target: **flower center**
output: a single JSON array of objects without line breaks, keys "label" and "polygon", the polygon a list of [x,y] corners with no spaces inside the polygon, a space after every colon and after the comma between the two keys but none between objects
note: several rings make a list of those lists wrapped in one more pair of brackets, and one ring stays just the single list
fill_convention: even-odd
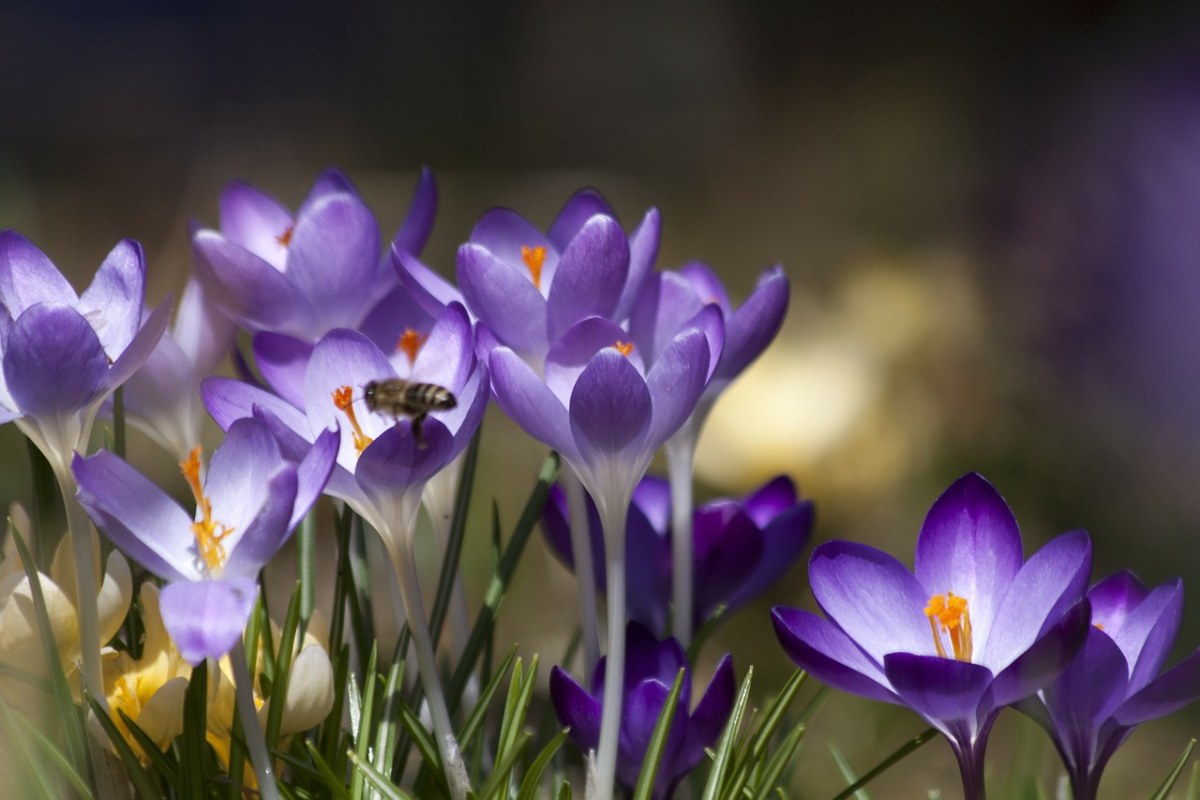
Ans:
[{"label": "flower center", "polygon": [[521,251],[522,259],[530,273],[535,287],[540,291],[540,281],[541,273],[547,252],[545,246],[522,246]]},{"label": "flower center", "polygon": [[195,498],[200,519],[192,523],[192,531],[197,543],[198,554],[209,573],[222,567],[226,559],[223,541],[234,532],[234,528],[225,525],[213,519],[211,501],[203,493],[200,473],[201,469],[200,456],[202,448],[197,445],[190,453],[188,458],[180,464],[181,470]]},{"label": "flower center", "polygon": [[373,438],[363,432],[353,407],[352,391],[350,386],[343,386],[333,391],[333,401],[336,407],[346,415],[352,427],[353,443],[359,456],[373,442]]},{"label": "flower center", "polygon": [[294,226],[289,226],[283,233],[275,237],[276,241],[280,246],[285,248],[289,246],[294,232]]},{"label": "flower center", "polygon": [[403,352],[408,358],[410,368],[414,363],[416,358],[427,337],[422,335],[412,328],[406,328],[397,342],[395,349],[399,352]]},{"label": "flower center", "polygon": [[632,353],[634,346],[632,342],[628,342],[619,340],[612,345],[621,355],[627,357]]},{"label": "flower center", "polygon": [[938,656],[945,658],[947,654],[943,637],[950,642],[954,660],[971,662],[973,651],[973,639],[967,599],[956,595],[948,591],[945,595],[939,594],[932,595],[924,611],[930,623],[932,633]]}]

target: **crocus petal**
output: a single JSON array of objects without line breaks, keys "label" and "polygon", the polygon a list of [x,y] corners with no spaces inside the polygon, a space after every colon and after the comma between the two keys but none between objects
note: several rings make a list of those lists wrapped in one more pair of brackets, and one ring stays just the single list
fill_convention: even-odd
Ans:
[{"label": "crocus petal", "polygon": [[705,263],[698,261],[692,261],[679,268],[678,275],[686,281],[694,293],[706,304],[717,304],[725,317],[732,317],[733,309],[724,285],[715,272]]},{"label": "crocus petal", "polygon": [[901,563],[889,554],[862,544],[833,540],[818,547],[809,562],[810,584],[815,598],[829,618],[876,661],[881,662],[885,654],[897,651],[933,655],[935,651],[929,621],[923,611],[929,599],[923,588]]},{"label": "crocus petal", "polygon": [[309,299],[318,327],[308,333],[314,338],[334,327],[358,325],[365,313],[364,299],[371,288],[379,269],[378,263],[380,248],[378,227],[370,211],[355,194],[337,193],[321,198],[299,218],[289,248],[287,276],[301,295]]},{"label": "crocus petal", "polygon": [[625,284],[629,262],[628,242],[618,223],[610,217],[596,216],[588,221],[561,254],[556,275],[550,285],[547,300],[547,334],[552,342],[578,321],[589,316],[610,316],[615,308]]},{"label": "crocus petal", "polygon": [[[545,383],[565,405],[569,403],[571,394],[580,375],[597,352],[605,348],[611,348],[627,340],[628,336],[618,325],[603,317],[592,317],[580,321],[555,342],[547,353],[544,367]],[[642,355],[634,348],[627,357],[641,373],[644,369]]]},{"label": "crocus petal", "polygon": [[401,283],[412,296],[413,300],[429,315],[436,317],[447,304],[454,301],[465,302],[462,293],[451,283],[431,269],[413,255],[394,247],[391,252],[392,264],[400,279]]},{"label": "crocus petal", "polygon": [[93,329],[76,310],[68,306],[44,303],[30,307],[13,322],[3,357],[3,368],[6,385],[13,399],[23,414],[36,417],[55,417],[76,412],[87,406],[96,395],[108,369],[108,359]]},{"label": "crocus petal", "polygon": [[625,286],[613,314],[614,320],[623,321],[628,318],[637,299],[650,275],[658,254],[661,224],[660,214],[656,208],[650,208],[637,227],[628,237],[630,254],[629,267]]},{"label": "crocus petal", "polygon": [[770,587],[797,562],[808,543],[811,534],[814,514],[812,501],[805,501],[783,511],[761,532],[762,552],[758,565],[750,575],[746,577],[738,591],[729,597],[728,602],[731,609],[748,602]]},{"label": "crocus petal", "polygon": [[1019,655],[997,675],[993,689],[996,706],[1008,705],[1029,696],[1055,679],[1070,663],[1085,643],[1090,623],[1090,604],[1085,600],[1081,600],[1059,618],[1055,624],[1039,636],[1037,640],[1023,648]]},{"label": "crocus petal", "polygon": [[706,749],[714,745],[728,721],[737,688],[734,674],[733,661],[731,655],[725,655],[718,664],[708,688],[691,714],[687,737],[681,753],[680,758],[689,769],[699,762]]},{"label": "crocus petal", "polygon": [[666,479],[656,476],[646,476],[634,490],[633,501],[644,515],[655,530],[665,532],[670,524],[671,502],[669,484]]},{"label": "crocus petal", "polygon": [[[285,736],[307,730],[320,724],[330,714],[335,698],[333,670],[327,653],[321,646],[308,646],[293,661],[289,670],[285,705],[281,717],[280,734]],[[259,711],[260,724],[266,725],[270,712],[270,700]]]},{"label": "crocus petal", "polygon": [[244,182],[231,180],[221,191],[218,202],[219,225],[222,234],[228,241],[257,255],[281,270],[287,258],[287,247],[285,243],[288,232],[293,226],[293,219],[289,211],[273,197]]},{"label": "crocus petal", "polygon": [[564,251],[571,241],[591,218],[597,215],[602,215],[615,219],[616,214],[604,198],[595,189],[585,188],[578,191],[569,198],[559,212],[547,233],[547,237],[556,249],[560,252]]},{"label": "crocus petal", "polygon": [[1037,638],[1083,595],[1091,569],[1091,540],[1084,531],[1073,531],[1058,536],[1031,557],[1010,582],[995,611],[996,623],[985,640],[976,625],[975,642],[975,657],[978,662],[987,664],[997,671],[1005,668],[1017,656],[1030,647]]},{"label": "crocus petal", "polygon": [[242,635],[257,598],[255,578],[240,578],[231,580],[210,580],[170,583],[160,592],[160,607],[164,625],[184,660],[195,667],[206,658],[218,659],[230,651]]},{"label": "crocus petal", "polygon": [[1138,608],[1148,596],[1150,591],[1137,577],[1128,571],[1120,571],[1100,581],[1088,591],[1088,597],[1093,609],[1093,617],[1096,622],[1103,624],[1105,630],[1111,634],[1120,629],[1128,615]]},{"label": "crocus petal", "polygon": [[319,174],[309,192],[303,201],[297,213],[297,217],[310,212],[312,208],[331,196],[346,194],[357,196],[358,192],[346,174],[336,167],[328,167]]},{"label": "crocus petal", "polygon": [[[335,429],[328,429],[319,434],[314,444],[303,457],[297,469],[298,481],[294,507],[288,525],[289,530],[295,528],[316,502],[328,481],[336,462],[340,439],[339,432]],[[267,416],[266,412],[261,412],[255,416],[259,418]],[[291,456],[285,450],[285,455]]]},{"label": "crocus petal", "polygon": [[795,663],[824,683],[850,693],[885,702],[898,703],[898,699],[888,685],[880,664],[871,661],[847,635],[826,619],[803,610],[781,606],[773,609],[772,620],[776,634],[784,650]]},{"label": "crocus petal", "polygon": [[[664,441],[678,430],[693,412],[706,384],[711,362],[708,338],[702,328],[691,328],[677,335],[653,365],[645,381],[654,400],[653,421],[648,440],[656,444]],[[711,313],[701,312],[697,317],[719,320],[716,309],[711,307]]]},{"label": "crocus petal", "polygon": [[[972,473],[959,478],[940,496],[928,513],[917,541],[914,573],[928,594],[950,592],[967,599],[976,644],[986,642],[1001,599],[1022,566],[1022,545],[1015,518],[999,493],[980,475]],[[1031,642],[1035,629],[1025,643]]]},{"label": "crocus petal", "polygon": [[398,250],[405,253],[418,254],[422,251],[431,233],[437,211],[438,197],[436,182],[431,169],[423,166],[421,170],[405,220],[393,239],[392,245]]},{"label": "crocus petal", "polygon": [[[540,291],[543,296],[553,280],[561,251],[543,234],[518,213],[507,208],[493,208],[484,213],[474,227],[469,237],[469,244],[479,246],[485,249],[532,285],[531,277],[525,267],[522,248],[545,248],[545,257],[541,269]],[[460,275],[459,285],[464,284]]]},{"label": "crocus petal", "polygon": [[765,350],[777,335],[787,311],[789,300],[789,284],[782,268],[775,266],[768,270],[760,279],[754,292],[732,316],[726,319],[726,336],[725,343],[717,369],[717,375],[724,379],[731,379],[740,373]]},{"label": "crocus petal", "polygon": [[105,561],[105,569],[101,586],[97,595],[97,617],[99,625],[99,640],[106,643],[115,636],[124,622],[132,599],[132,577],[128,563],[121,553],[113,550]]},{"label": "crocus petal", "polygon": [[925,656],[908,653],[893,653],[884,658],[884,669],[889,681],[906,704],[942,731],[967,729],[973,731],[980,725],[979,712],[992,704],[987,702],[986,696],[992,684],[993,675],[990,670],[978,664],[935,656]]},{"label": "crocus petal", "polygon": [[611,459],[629,449],[639,447],[649,428],[653,411],[652,399],[645,382],[634,366],[615,349],[605,349],[596,354],[576,382],[570,404],[570,425],[583,460],[590,463],[598,459]]},{"label": "crocus petal", "polygon": [[698,620],[704,620],[753,573],[763,557],[763,541],[759,530],[736,501],[726,500],[705,505],[695,510],[693,533],[693,557],[695,581],[694,603]]},{"label": "crocus petal", "polygon": [[195,580],[201,576],[195,564],[195,541],[191,531],[192,519],[184,510],[133,467],[106,450],[87,458],[76,455],[72,467],[79,486],[78,498],[97,525],[120,549],[148,570],[167,581]]},{"label": "crocus petal", "polygon": [[489,363],[493,391],[499,407],[531,436],[556,450],[569,460],[575,460],[579,453],[575,443],[567,409],[525,362],[508,347],[499,347],[491,353]]},{"label": "crocus petal", "polygon": [[276,394],[298,408],[304,408],[304,385],[306,369],[313,350],[313,345],[296,337],[270,332],[260,332],[254,336],[252,346],[256,363],[263,378]]},{"label": "crocus petal", "polygon": [[401,420],[377,437],[359,456],[354,475],[359,487],[382,508],[396,495],[410,488],[418,493],[430,476],[448,463],[452,442],[451,434],[440,421],[432,418],[425,421],[422,436],[423,446],[419,445],[412,434],[410,420]]},{"label": "crocus petal", "polygon": [[281,329],[295,325],[295,319],[307,320],[312,312],[307,300],[294,289],[291,280],[262,258],[228,241],[216,231],[202,230],[195,234],[192,241],[197,276],[204,284],[206,292],[233,315],[255,330],[266,328]]},{"label": "crocus petal", "polygon": [[116,245],[101,264],[90,286],[80,297],[77,308],[95,330],[106,353],[114,360],[128,346],[140,325],[144,295],[145,261],[141,244],[126,238]]},{"label": "crocus petal", "polygon": [[251,418],[236,421],[230,426],[222,444],[213,452],[202,489],[211,502],[214,518],[239,532],[251,522],[266,499],[267,490],[263,483],[264,479],[273,475],[284,462],[275,438],[265,425]]},{"label": "crocus petal", "polygon": [[571,729],[571,737],[584,752],[595,749],[598,745],[601,714],[601,703],[576,683],[567,672],[556,666],[552,668],[549,682],[551,698],[559,719]]},{"label": "crocus petal", "polygon": [[297,474],[293,467],[287,466],[282,468],[266,482],[266,498],[241,535],[237,537],[228,554],[228,559],[221,574],[230,579],[237,577],[254,577],[278,551],[288,539],[292,530],[288,525],[293,514],[298,482]]},{"label": "crocus petal", "polygon": [[1169,654],[1180,625],[1183,608],[1183,588],[1181,580],[1175,579],[1155,588],[1140,606],[1129,615],[1124,624],[1111,635],[1131,663],[1130,693],[1136,692],[1146,685],[1159,673]]},{"label": "crocus petal", "polygon": [[630,320],[630,333],[645,359],[651,363],[655,362],[662,350],[668,346],[675,336],[705,305],[686,280],[676,273],[663,272],[649,277],[633,308]]},{"label": "crocus petal", "polygon": [[[1094,735],[1100,725],[1126,697],[1129,667],[1123,654],[1107,634],[1091,626],[1084,645],[1078,656],[1057,680],[1048,685],[1041,694],[1053,721],[1053,729],[1075,744],[1092,747]],[[1065,752],[1073,752],[1076,748],[1068,747]]]},{"label": "crocus petal", "polygon": [[125,383],[145,362],[151,355],[166,330],[169,319],[171,304],[169,298],[152,311],[123,352],[113,361],[102,382],[99,392],[106,394]]},{"label": "crocus petal", "polygon": [[268,411],[290,429],[302,436],[308,441],[312,441],[308,419],[299,409],[280,398],[264,390],[240,381],[222,377],[210,377],[201,382],[201,394],[206,408],[220,428],[226,430],[237,420],[253,415],[256,406]]},{"label": "crocus petal", "polygon": [[172,740],[183,733],[183,719],[186,694],[189,683],[188,678],[180,676],[170,679],[155,692],[142,707],[136,721],[137,725],[164,751]]},{"label": "crocus petal", "polygon": [[52,303],[74,306],[77,300],[75,291],[46,255],[22,235],[11,230],[0,231],[0,304],[8,310],[10,316],[14,318],[35,304]]},{"label": "crocus petal", "polygon": [[458,250],[457,265],[458,284],[469,307],[501,342],[519,352],[540,359],[547,347],[546,300],[534,285],[528,274],[523,274],[489,250],[477,244],[465,244]]},{"label": "crocus petal", "polygon": [[1154,680],[1126,701],[1114,715],[1115,719],[1123,725],[1134,725],[1169,714],[1196,700],[1200,695],[1200,650],[1195,650],[1177,665]]},{"label": "crocus petal", "polygon": [[759,527],[765,527],[780,514],[796,505],[797,501],[797,491],[794,483],[788,476],[780,475],[773,479],[745,498],[744,503],[747,512]]},{"label": "crocus petal", "polygon": [[472,326],[466,310],[461,304],[452,303],[439,316],[412,366],[412,376],[414,380],[436,384],[456,391],[463,386],[475,361],[470,355],[473,343]]},{"label": "crocus petal", "polygon": [[[648,680],[628,688],[622,707],[617,778],[623,786],[632,787],[636,785],[641,772],[643,759],[670,692],[672,684],[665,684],[656,680]],[[661,770],[671,772],[676,765],[676,754],[686,730],[687,716],[684,705],[681,701],[675,708],[670,724]],[[665,787],[671,783],[673,776],[660,773],[656,778],[656,787]],[[654,797],[664,797],[665,793],[656,792]]]}]

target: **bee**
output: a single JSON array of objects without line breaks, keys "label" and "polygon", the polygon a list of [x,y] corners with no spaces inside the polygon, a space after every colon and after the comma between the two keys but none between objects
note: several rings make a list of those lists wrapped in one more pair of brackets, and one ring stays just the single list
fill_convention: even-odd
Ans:
[{"label": "bee", "polygon": [[426,446],[422,438],[422,425],[429,412],[453,409],[458,404],[454,394],[442,386],[430,383],[412,382],[397,378],[369,381],[363,388],[363,398],[368,408],[373,412],[385,413],[397,418],[404,416],[411,417],[412,432],[420,449]]}]

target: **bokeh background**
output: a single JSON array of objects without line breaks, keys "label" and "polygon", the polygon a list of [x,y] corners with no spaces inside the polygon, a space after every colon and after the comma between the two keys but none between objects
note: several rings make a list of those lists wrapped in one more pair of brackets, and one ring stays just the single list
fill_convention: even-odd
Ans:
[{"label": "bokeh background", "polygon": [[[653,204],[663,215],[662,267],[702,258],[723,274],[735,299],[745,296],[763,267],[782,262],[793,283],[791,314],[776,344],[717,407],[700,448],[699,496],[743,493],[776,473],[790,473],[818,506],[817,539],[853,537],[909,558],[923,514],[943,487],[969,469],[985,473],[1013,505],[1030,550],[1061,530],[1087,528],[1096,542],[1096,576],[1127,566],[1152,583],[1177,575],[1200,587],[1200,95],[1200,15],[1167,5],[1096,1],[966,4],[700,2],[684,4],[201,2],[197,0],[11,0],[0,6],[0,226],[16,228],[37,242],[81,286],[116,240],[132,235],[148,249],[151,303],[181,289],[189,265],[188,220],[215,224],[218,192],[226,179],[244,178],[295,206],[323,166],[346,169],[390,236],[402,219],[420,165],[434,168],[442,205],[425,261],[451,276],[455,249],[486,207],[505,204],[546,225],[574,188],[596,185],[630,224]],[[913,715],[837,695],[822,706],[796,767],[796,797],[828,798],[841,783],[828,747],[834,742],[860,773],[923,727]],[[537,543],[523,561],[500,635],[551,661],[564,649],[575,616],[571,578]],[[488,419],[465,585],[476,603],[487,570],[485,513],[491,495],[511,522],[545,453],[496,413]],[[811,604],[801,564],[759,605],[740,612],[707,646],[708,662],[728,648],[766,694],[791,670],[770,632],[767,610],[774,603]],[[1148,795],[1197,727],[1196,714],[1154,724],[1137,734],[1107,774],[1106,796]],[[1056,758],[1041,734],[1007,716],[997,732],[992,778],[1002,788],[1031,773],[1053,784]],[[876,797],[918,796],[934,786],[958,794],[950,751],[934,742],[880,781]],[[0,500],[26,499],[30,490],[25,447],[12,426],[0,430]],[[1191,590],[1178,650],[1200,642],[1200,604]],[[147,441],[134,438],[133,457],[172,469]]]}]

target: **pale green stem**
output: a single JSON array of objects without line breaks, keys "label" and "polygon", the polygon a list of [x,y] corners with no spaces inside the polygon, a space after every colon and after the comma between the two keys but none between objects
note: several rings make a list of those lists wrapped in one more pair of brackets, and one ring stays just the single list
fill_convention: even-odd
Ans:
[{"label": "pale green stem", "polygon": [[690,646],[694,624],[693,489],[692,484],[696,439],[691,426],[686,425],[666,443],[672,517],[672,634],[685,650]]},{"label": "pale green stem", "polygon": [[[275,781],[273,764],[266,743],[263,730],[259,722],[257,709],[253,695],[253,681],[249,672],[247,658],[242,638],[238,637],[237,642],[229,657],[234,671],[236,705],[248,752],[257,777],[260,797],[264,800],[279,800],[280,796]],[[218,674],[219,666],[213,660],[210,664],[210,673]]]},{"label": "pale green stem", "polygon": [[[465,649],[470,633],[470,626],[468,618],[465,597],[460,570],[456,570],[451,596],[448,616],[450,625],[452,652],[454,663],[458,663]],[[431,513],[429,517],[432,525],[439,550],[440,560],[444,562],[449,540],[452,517]]]},{"label": "pale green stem", "polygon": [[595,574],[592,553],[589,518],[584,487],[573,468],[569,467],[560,472],[560,481],[567,496],[571,545],[581,619],[582,642],[584,657],[583,673],[590,676],[600,656]]},{"label": "pale green stem", "polygon": [[429,631],[419,585],[419,579],[413,546],[413,524],[415,520],[409,519],[405,530],[390,549],[398,573],[400,590],[412,643],[416,651],[420,677],[444,769],[453,800],[464,800],[469,790],[469,783],[464,762],[453,731],[439,675],[435,652]]},{"label": "pale green stem", "polygon": [[606,548],[607,576],[606,602],[607,606],[607,644],[605,677],[603,691],[601,725],[597,755],[595,794],[587,800],[612,800],[615,776],[624,687],[626,612],[625,533],[628,504],[627,500],[621,503],[601,505],[600,510]]}]

